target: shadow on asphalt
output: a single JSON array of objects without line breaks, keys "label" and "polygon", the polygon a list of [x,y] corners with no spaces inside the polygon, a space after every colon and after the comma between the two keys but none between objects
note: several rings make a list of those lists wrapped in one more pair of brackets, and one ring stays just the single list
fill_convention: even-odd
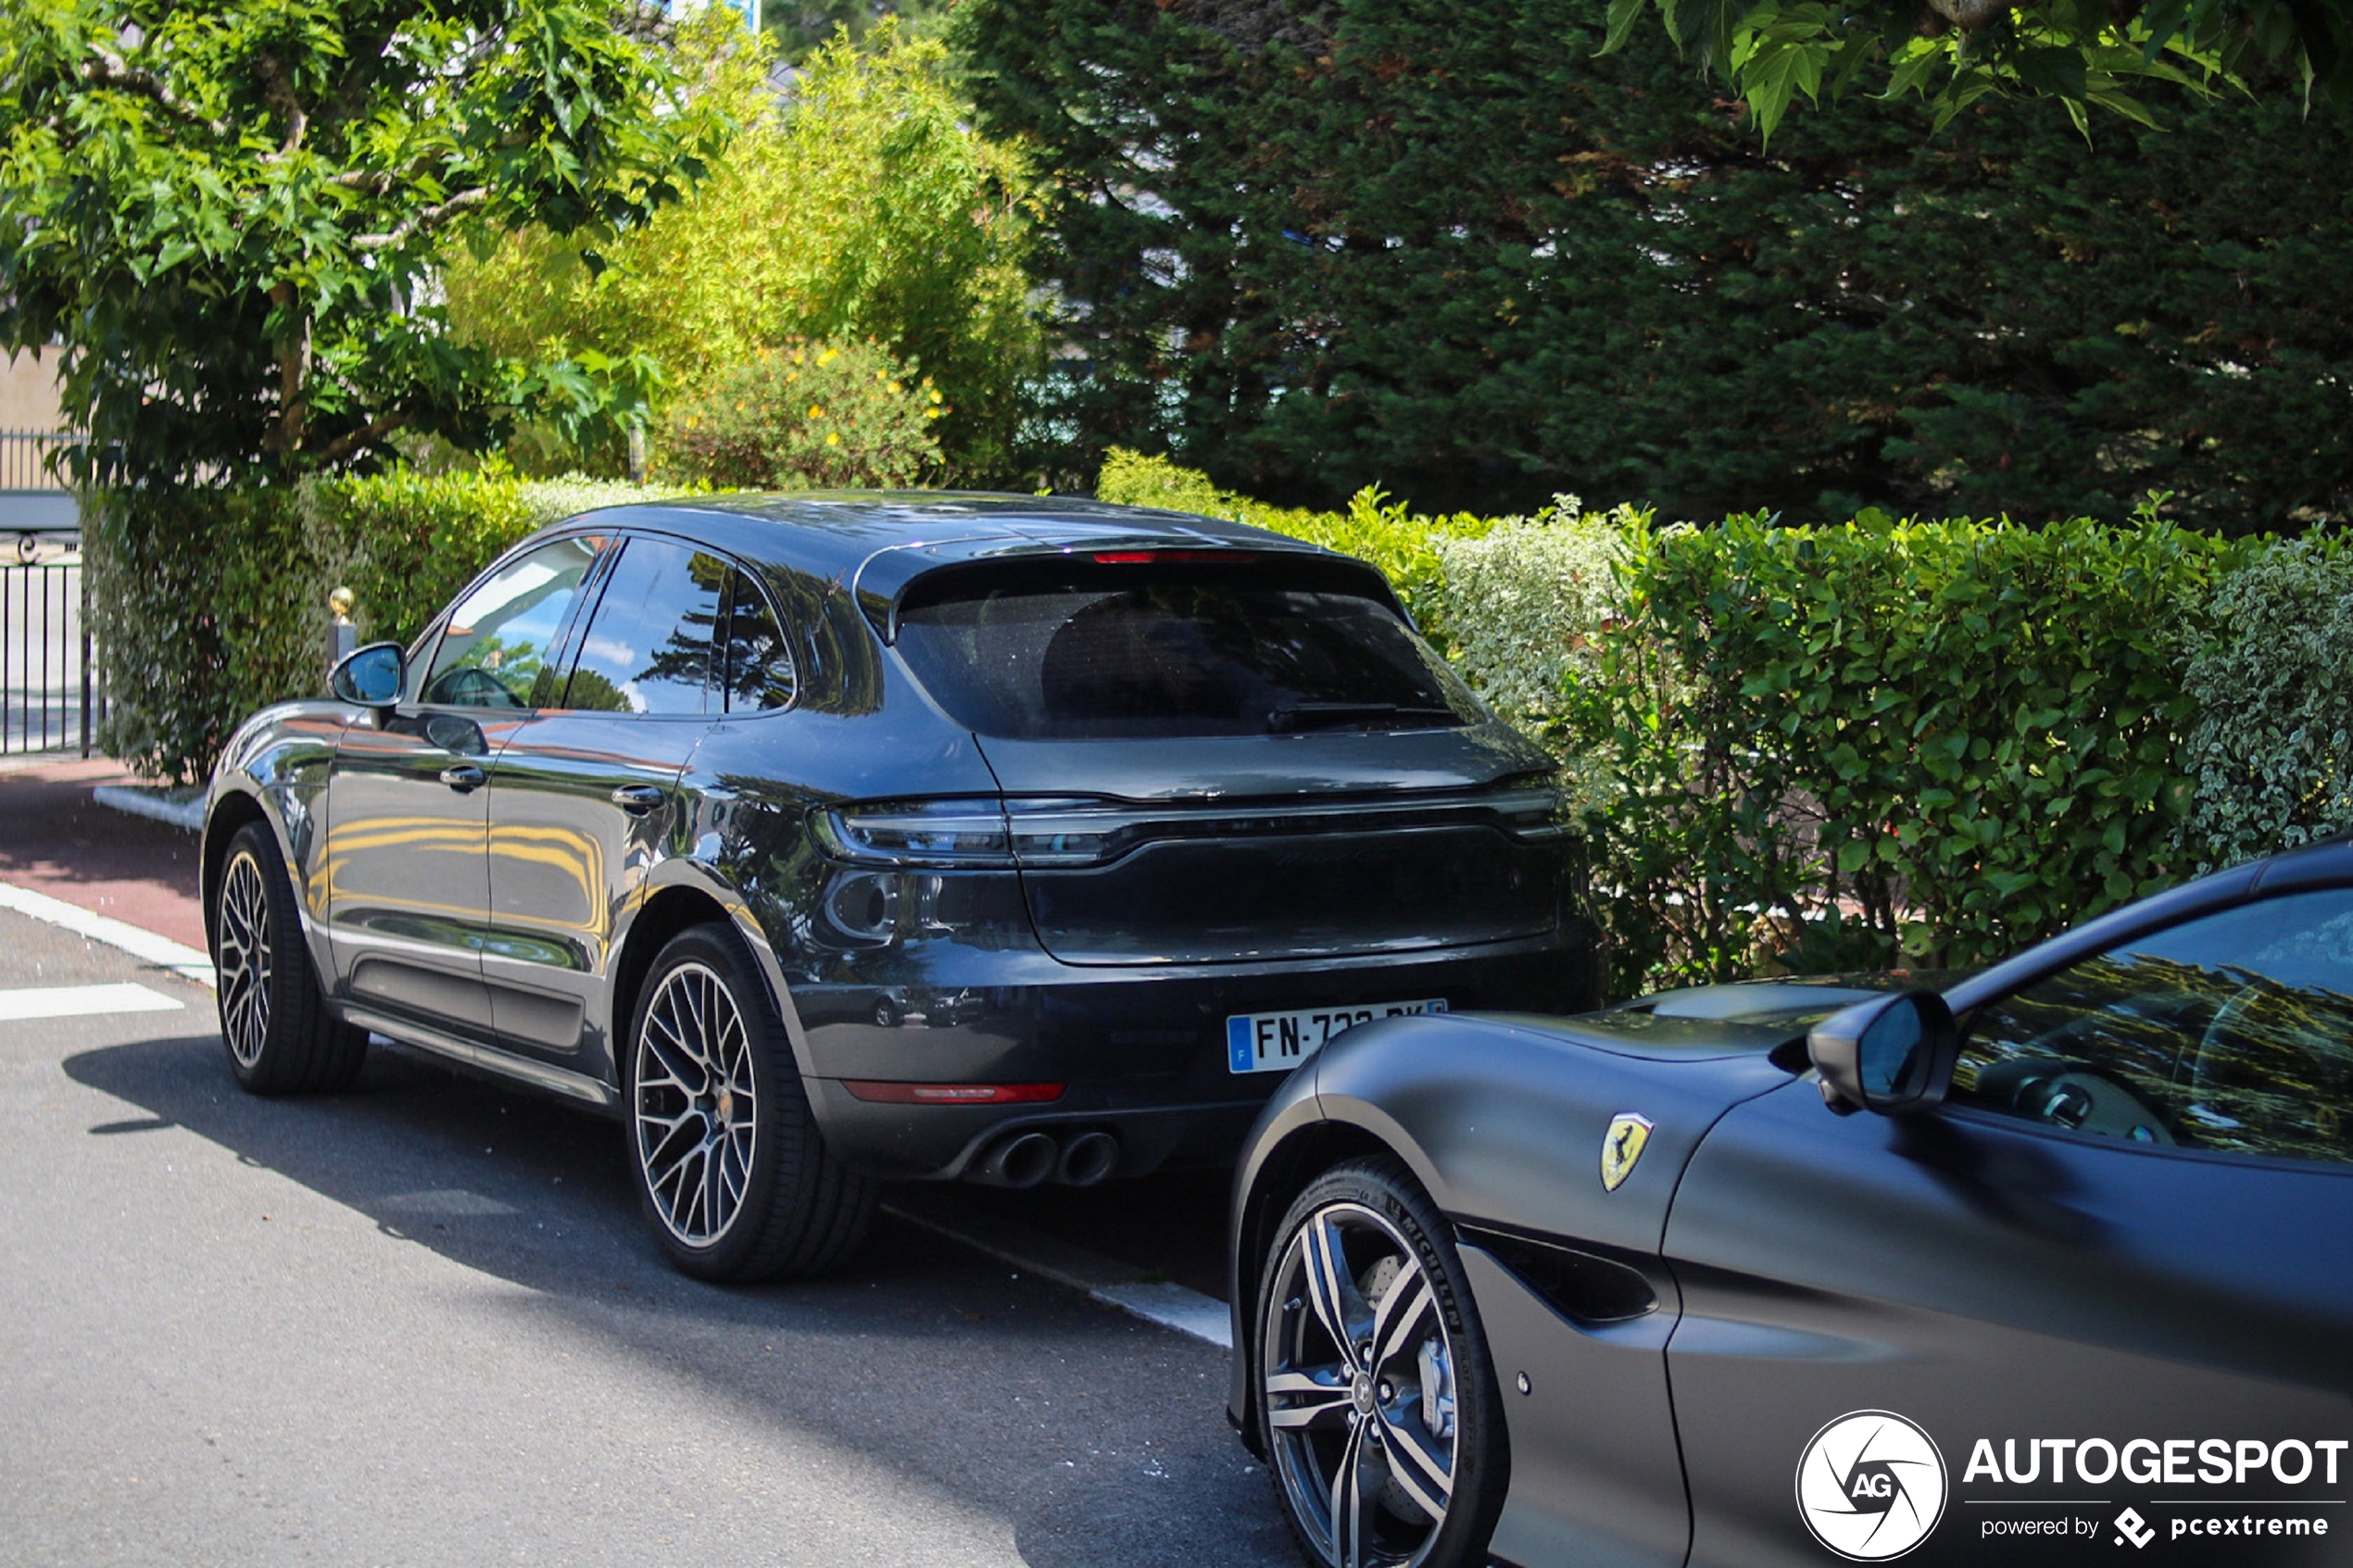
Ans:
[{"label": "shadow on asphalt", "polygon": [[[146,1113],[96,1123],[90,1135],[122,1138],[178,1126],[371,1218],[383,1234],[536,1293],[522,1308],[501,1296],[483,1310],[538,1313],[608,1351],[684,1374],[758,1418],[851,1447],[920,1483],[1011,1521],[1017,1549],[1032,1566],[1295,1563],[1265,1485],[1223,1422],[1225,1356],[885,1218],[867,1248],[834,1279],[735,1290],[691,1282],[667,1267],[637,1211],[616,1124],[445,1070],[427,1059],[379,1047],[352,1093],[305,1100],[258,1100],[233,1087],[214,1035],[104,1047],[65,1060],[69,1076]],[[1092,1223],[1106,1224],[1117,1188],[1071,1195]]]}]

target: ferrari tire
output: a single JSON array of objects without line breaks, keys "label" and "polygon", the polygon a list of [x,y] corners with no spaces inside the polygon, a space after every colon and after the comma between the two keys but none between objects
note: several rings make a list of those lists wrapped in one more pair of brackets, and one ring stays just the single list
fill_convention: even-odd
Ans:
[{"label": "ferrari tire", "polygon": [[837,1267],[864,1239],[876,1198],[872,1183],[845,1168],[826,1148],[803,1091],[786,1033],[749,952],[732,928],[713,922],[678,934],[659,953],[636,1000],[621,1062],[628,1153],[641,1206],[670,1261],[689,1275],[724,1284],[818,1275]]},{"label": "ferrari tire", "polygon": [[1402,1162],[1381,1156],[1352,1160],[1327,1171],[1299,1195],[1278,1227],[1261,1274],[1251,1349],[1257,1378],[1257,1420],[1277,1500],[1306,1558],[1324,1568],[1466,1568],[1482,1563],[1508,1482],[1509,1458],[1500,1392],[1448,1224]]},{"label": "ferrari tire", "polygon": [[246,823],[231,838],[213,891],[210,929],[222,1039],[237,1083],[250,1093],[271,1096],[333,1091],[350,1087],[365,1062],[366,1035],[333,1016],[309,958],[294,887],[273,834],[265,822]]}]

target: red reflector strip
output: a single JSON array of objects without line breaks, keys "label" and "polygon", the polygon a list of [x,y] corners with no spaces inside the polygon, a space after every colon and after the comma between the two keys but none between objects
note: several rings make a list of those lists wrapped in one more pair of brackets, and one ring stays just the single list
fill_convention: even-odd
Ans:
[{"label": "red reflector strip", "polygon": [[842,1080],[843,1086],[855,1098],[867,1102],[911,1104],[994,1104],[1046,1102],[1060,1099],[1065,1088],[1064,1084],[951,1084],[858,1080]]},{"label": "red reflector strip", "polygon": [[1098,564],[1199,563],[1214,564],[1233,564],[1249,562],[1255,558],[1255,552],[1223,552],[1190,550],[1140,550],[1095,552],[1092,558]]}]

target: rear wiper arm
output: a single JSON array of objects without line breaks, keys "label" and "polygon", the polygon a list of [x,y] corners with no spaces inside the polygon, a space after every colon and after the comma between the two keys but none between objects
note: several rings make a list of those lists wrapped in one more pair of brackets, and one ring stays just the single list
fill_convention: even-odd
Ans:
[{"label": "rear wiper arm", "polygon": [[1277,733],[1311,728],[1343,726],[1360,721],[1396,718],[1453,718],[1453,709],[1444,707],[1402,705],[1391,703],[1309,702],[1275,709],[1269,715],[1271,729]]}]

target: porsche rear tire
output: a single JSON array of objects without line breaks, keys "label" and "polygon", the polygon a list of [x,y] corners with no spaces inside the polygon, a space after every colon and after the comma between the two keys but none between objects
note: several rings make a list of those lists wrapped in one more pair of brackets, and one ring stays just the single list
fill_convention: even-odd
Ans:
[{"label": "porsche rear tire", "polygon": [[785,1027],[740,937],[715,922],[678,934],[658,954],[637,1001],[622,1064],[631,1160],[640,1203],[672,1264],[689,1275],[724,1284],[814,1276],[837,1268],[860,1245],[871,1224],[876,1196],[872,1183],[847,1168],[826,1148],[802,1088]]},{"label": "porsche rear tire", "polygon": [[1482,1563],[1508,1482],[1509,1460],[1499,1389],[1449,1227],[1404,1165],[1384,1156],[1351,1160],[1327,1171],[1299,1196],[1275,1233],[1252,1320],[1259,1428],[1279,1504],[1306,1558],[1325,1568],[1469,1568]]}]

